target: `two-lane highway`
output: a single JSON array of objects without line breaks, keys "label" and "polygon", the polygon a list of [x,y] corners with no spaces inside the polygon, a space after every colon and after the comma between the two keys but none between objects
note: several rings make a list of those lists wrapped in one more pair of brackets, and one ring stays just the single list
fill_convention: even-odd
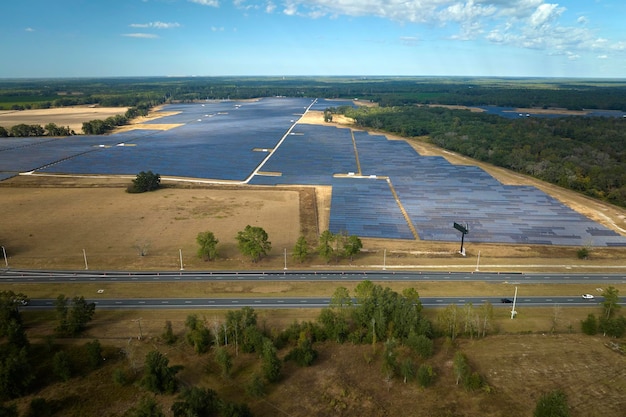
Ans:
[{"label": "two-lane highway", "polygon": [[521,283],[589,283],[598,286],[605,284],[626,284],[626,276],[622,274],[588,274],[528,273],[503,272],[499,273],[471,272],[431,272],[383,271],[256,271],[235,272],[229,271],[157,271],[153,272],[79,271],[43,271],[21,270],[5,270],[0,273],[0,282],[39,283],[57,282],[61,283],[130,282],[225,281],[360,281],[367,279],[374,281],[464,281],[505,282],[512,284]]},{"label": "two-lane highway", "polygon": [[[330,298],[294,297],[271,297],[269,298],[147,298],[117,299],[99,299],[87,300],[95,302],[98,309],[228,309],[245,307],[264,308],[319,308],[328,307],[330,303]],[[516,300],[518,306],[534,307],[541,306],[590,306],[597,305],[602,299],[586,300],[579,297],[523,297]],[[470,303],[474,305],[479,305],[489,302],[496,306],[511,307],[512,304],[502,303],[500,298],[488,297],[419,297],[424,307],[439,307],[451,304],[464,305]],[[47,309],[54,308],[55,299],[36,299],[31,301],[27,309]],[[623,298],[621,302],[626,302]]]},{"label": "two-lane highway", "polygon": [[[594,288],[601,288],[610,285],[626,283],[626,278],[620,274],[550,274],[457,272],[356,271],[248,271],[242,272],[220,271],[184,271],[128,272],[106,271],[55,271],[5,270],[0,272],[0,284],[30,284],[53,283],[58,284],[87,283],[155,283],[239,281],[310,281],[339,283],[343,281],[361,281],[367,279],[378,282],[391,281],[406,281],[469,282],[473,281],[507,283],[512,285],[538,283],[565,283],[576,284],[585,283]],[[200,309],[211,308],[226,309],[248,306],[258,308],[322,308],[329,305],[331,298],[299,297],[191,298],[128,298],[112,299],[99,297],[88,300],[95,302],[98,308],[107,309]],[[515,301],[521,306],[595,306],[603,300],[600,296],[588,301],[579,296],[554,297],[546,296],[520,297]],[[477,305],[489,302],[496,306],[504,307],[511,304],[501,302],[501,298],[493,297],[420,297],[422,304],[427,307],[443,306],[451,304],[463,305],[470,303]],[[32,299],[27,309],[48,309],[54,307],[54,299]],[[626,304],[626,297],[622,297],[619,304]]]}]

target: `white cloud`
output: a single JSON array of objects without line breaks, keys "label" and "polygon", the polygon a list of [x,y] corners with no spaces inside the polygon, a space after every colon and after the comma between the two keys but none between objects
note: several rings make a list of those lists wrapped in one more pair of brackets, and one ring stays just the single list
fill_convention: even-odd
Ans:
[{"label": "white cloud", "polygon": [[[557,3],[551,3],[545,0],[285,0],[267,0],[266,12],[272,12],[278,6],[283,14],[290,16],[305,16],[311,18],[346,16],[355,17],[369,16],[392,20],[404,24],[424,24],[430,27],[445,27],[457,31],[448,38],[455,40],[483,39],[493,43],[504,44],[520,48],[544,49],[550,54],[563,54],[567,51],[575,51],[626,50],[626,43],[619,40],[609,41],[598,37],[598,29],[587,28],[587,19],[584,15],[577,18],[576,23],[568,25],[562,22],[567,9]],[[246,0],[234,0],[241,3]]]},{"label": "white cloud", "polygon": [[130,27],[137,28],[149,28],[164,29],[175,28],[180,27],[180,24],[176,22],[170,23],[168,23],[157,21],[153,22],[145,23],[134,23],[129,25]]},{"label": "white cloud", "polygon": [[596,57],[599,59],[608,59],[608,55],[604,54],[605,55],[600,55]]},{"label": "white cloud", "polygon": [[219,7],[219,1],[217,0],[189,0],[190,2],[202,5],[204,6]]},{"label": "white cloud", "polygon": [[24,30],[27,32],[33,32],[36,30],[30,27],[28,27]]},{"label": "white cloud", "polygon": [[218,27],[212,26],[211,29],[211,31],[216,32],[222,32],[224,31],[224,27]]},{"label": "white cloud", "polygon": [[127,34],[123,34],[121,35],[127,37],[140,38],[151,39],[158,38],[158,35],[146,33],[129,33]]},{"label": "white cloud", "polygon": [[541,4],[530,17],[528,20],[530,24],[534,27],[539,27],[544,26],[554,21],[561,15],[565,8],[559,7],[558,8],[558,4]]}]

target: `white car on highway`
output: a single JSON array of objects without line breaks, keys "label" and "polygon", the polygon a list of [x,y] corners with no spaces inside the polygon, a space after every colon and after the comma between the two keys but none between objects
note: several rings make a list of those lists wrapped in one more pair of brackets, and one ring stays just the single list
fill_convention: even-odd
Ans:
[{"label": "white car on highway", "polygon": [[591,294],[583,294],[582,297],[584,299],[594,299],[594,296]]}]

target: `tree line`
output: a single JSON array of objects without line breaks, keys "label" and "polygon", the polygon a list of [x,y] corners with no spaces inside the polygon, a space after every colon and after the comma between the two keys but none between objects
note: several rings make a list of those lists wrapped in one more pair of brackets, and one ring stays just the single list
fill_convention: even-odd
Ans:
[{"label": "tree line", "polygon": [[626,87],[623,82],[608,80],[604,81],[531,79],[451,77],[285,77],[143,77],[139,78],[126,78],[34,80],[0,80],[0,109],[45,108],[99,103],[103,106],[136,106],[143,103],[153,106],[166,102],[185,102],[210,99],[244,99],[276,96],[338,98],[350,99],[357,98],[374,102],[386,107],[420,104],[489,105],[520,107],[559,107],[571,109],[609,109],[626,111]]},{"label": "tree line", "polygon": [[518,172],[567,188],[610,203],[626,207],[626,149],[626,119],[609,117],[576,117],[507,119],[499,116],[437,107],[402,106],[398,107],[368,108],[341,107],[332,110],[354,119],[357,126],[390,132],[406,137],[427,140],[441,148],[457,152],[475,159]]}]

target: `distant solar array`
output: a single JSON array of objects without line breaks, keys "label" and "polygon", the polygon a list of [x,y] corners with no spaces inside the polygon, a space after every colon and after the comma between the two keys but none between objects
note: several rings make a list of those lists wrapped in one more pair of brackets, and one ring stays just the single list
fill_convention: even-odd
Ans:
[{"label": "distant solar array", "polygon": [[27,171],[68,174],[133,174],[149,170],[165,176],[198,178],[242,182],[257,185],[299,184],[332,186],[330,230],[363,237],[413,239],[415,231],[421,240],[458,241],[461,233],[452,227],[455,221],[469,227],[465,242],[488,242],[563,245],[626,246],[626,238],[576,212],[534,187],[503,185],[478,167],[452,165],[441,157],[420,156],[406,141],[389,140],[384,136],[330,126],[298,124],[298,119],[309,108],[321,111],[329,107],[353,104],[349,101],[315,100],[301,98],[267,98],[254,101],[209,101],[201,103],[169,105],[163,111],[176,113],[145,123],[181,125],[170,130],[144,129],[103,136],[79,136],[64,138],[9,138],[0,140],[0,181]]}]

